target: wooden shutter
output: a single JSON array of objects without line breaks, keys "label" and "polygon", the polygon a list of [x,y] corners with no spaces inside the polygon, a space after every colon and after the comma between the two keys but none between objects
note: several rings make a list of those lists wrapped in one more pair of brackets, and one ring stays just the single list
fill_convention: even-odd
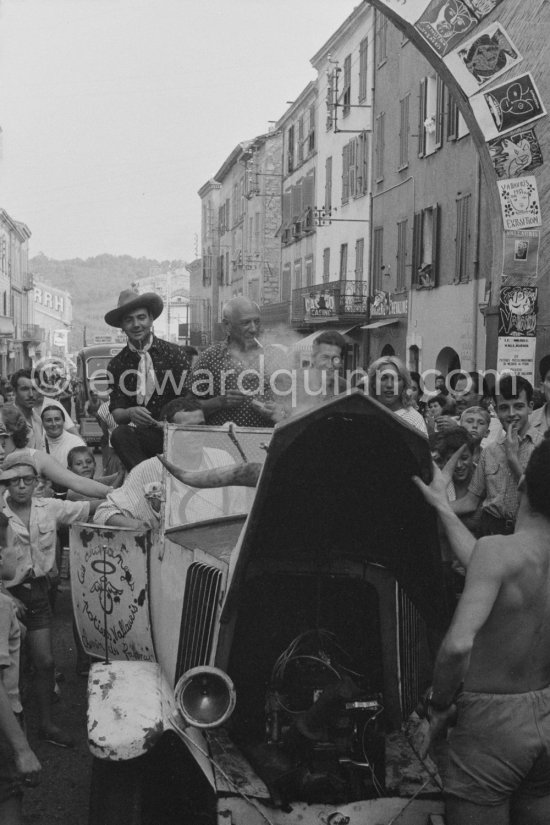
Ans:
[{"label": "wooden shutter", "polygon": [[345,144],[342,149],[342,193],[341,197],[342,203],[347,203],[349,199],[349,144]]},{"label": "wooden shutter", "polygon": [[432,208],[432,279],[434,286],[439,286],[440,270],[440,235],[441,207],[436,203]]},{"label": "wooden shutter", "polygon": [[413,250],[412,273],[411,281],[413,285],[419,284],[419,276],[418,271],[422,263],[423,245],[423,212],[421,211],[414,214],[413,229]]},{"label": "wooden shutter", "polygon": [[426,147],[426,132],[424,124],[427,116],[427,90],[428,82],[427,78],[423,78],[420,82],[419,91],[419,113],[418,136],[418,157],[425,157]]},{"label": "wooden shutter", "polygon": [[443,140],[443,130],[444,108],[444,94],[445,88],[444,84],[439,76],[437,76],[436,87],[436,106],[435,121],[436,125],[435,144],[436,149],[441,148]]}]

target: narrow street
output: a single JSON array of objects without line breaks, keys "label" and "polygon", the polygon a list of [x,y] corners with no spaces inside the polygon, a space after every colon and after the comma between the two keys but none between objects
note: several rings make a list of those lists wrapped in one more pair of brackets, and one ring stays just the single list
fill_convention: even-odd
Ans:
[{"label": "narrow street", "polygon": [[57,670],[64,674],[59,701],[55,706],[55,721],[69,731],[76,743],[73,749],[60,748],[37,739],[37,718],[32,693],[26,700],[26,712],[29,740],[42,766],[42,781],[38,788],[27,791],[24,798],[24,825],[86,825],[88,814],[88,802],[91,759],[87,746],[86,723],[86,695],[87,679],[75,673],[75,649],[72,631],[72,609],[69,579],[62,579],[56,605],[53,631],[54,651]]}]

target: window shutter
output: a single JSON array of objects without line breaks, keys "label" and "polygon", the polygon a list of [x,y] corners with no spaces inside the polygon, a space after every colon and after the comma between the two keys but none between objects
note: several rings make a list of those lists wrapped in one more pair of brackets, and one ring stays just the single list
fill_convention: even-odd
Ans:
[{"label": "window shutter", "polygon": [[302,184],[301,182],[293,186],[291,191],[292,197],[291,216],[292,220],[297,220],[300,218],[302,211]]},{"label": "window shutter", "polygon": [[435,148],[441,148],[443,140],[443,127],[444,105],[444,95],[445,87],[440,77],[438,75],[436,83],[436,107],[435,120],[436,124],[435,143]]},{"label": "window shutter", "polygon": [[417,285],[419,282],[419,278],[418,271],[422,263],[423,235],[423,212],[418,212],[414,214],[413,231],[413,259],[412,284]]},{"label": "window shutter", "polygon": [[448,109],[447,116],[447,141],[458,139],[458,117],[459,111],[455,100],[450,91],[451,90],[447,90]]},{"label": "window shutter", "polygon": [[314,174],[309,174],[302,180],[302,207],[303,211],[314,206]]},{"label": "window shutter", "polygon": [[343,145],[342,154],[342,195],[341,197],[342,203],[347,203],[349,199],[349,144]]},{"label": "window shutter", "polygon": [[424,124],[427,116],[427,87],[428,83],[427,78],[423,78],[420,82],[419,93],[419,115],[418,138],[418,157],[424,157],[426,149],[426,133]]},{"label": "window shutter", "polygon": [[332,205],[332,156],[326,158],[325,167],[325,198],[324,205],[326,210],[330,209]]},{"label": "window shutter", "polygon": [[440,252],[439,248],[441,212],[441,207],[437,204],[435,204],[432,209],[432,278],[434,286],[438,286],[440,273],[439,269],[440,261]]},{"label": "window shutter", "polygon": [[285,192],[282,197],[282,216],[283,228],[286,228],[289,224],[291,220],[291,192]]},{"label": "window shutter", "polygon": [[356,196],[356,171],[357,149],[357,139],[353,138],[349,144],[349,197],[351,198]]}]

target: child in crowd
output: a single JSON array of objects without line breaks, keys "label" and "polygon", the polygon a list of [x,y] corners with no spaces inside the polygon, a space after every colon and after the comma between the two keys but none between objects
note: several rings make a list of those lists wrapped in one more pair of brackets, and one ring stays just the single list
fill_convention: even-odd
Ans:
[{"label": "child in crowd", "polygon": [[[71,449],[67,456],[67,468],[77,475],[95,480],[106,485],[116,487],[120,486],[124,475],[124,471],[106,476],[95,478],[96,468],[96,459],[91,449],[86,446],[76,446]],[[67,500],[82,500],[86,497],[72,491],[68,491]]]},{"label": "child in crowd", "polygon": [[9,584],[9,589],[27,629],[27,640],[31,662],[34,667],[33,679],[39,714],[39,738],[61,747],[72,747],[74,743],[70,737],[53,723],[51,716],[51,706],[54,684],[54,665],[51,634],[52,612],[49,597],[49,583],[48,576],[54,567],[57,531],[61,525],[89,521],[97,506],[97,502],[70,502],[52,498],[37,498],[33,496],[38,480],[37,466],[31,451],[18,450],[5,457],[0,474],[0,481],[8,488],[3,511],[8,519],[17,555],[17,569]]},{"label": "child in crowd", "polygon": [[466,409],[462,414],[459,421],[461,427],[468,431],[475,442],[474,457],[474,464],[477,465],[489,431],[491,418],[489,411],[481,406],[474,406]]},{"label": "child in crowd", "polygon": [[442,416],[450,416],[454,415],[454,406],[449,397],[440,393],[427,399],[426,422],[429,434],[440,431],[438,425]]},{"label": "child in crowd", "polygon": [[30,747],[24,732],[21,700],[19,694],[19,660],[21,637],[21,627],[16,615],[16,606],[14,600],[8,595],[4,582],[12,580],[16,574],[17,566],[17,553],[14,547],[7,545],[7,534],[8,518],[0,511],[0,822],[4,825],[22,825],[22,795],[24,787],[31,787],[39,783],[41,765]]}]

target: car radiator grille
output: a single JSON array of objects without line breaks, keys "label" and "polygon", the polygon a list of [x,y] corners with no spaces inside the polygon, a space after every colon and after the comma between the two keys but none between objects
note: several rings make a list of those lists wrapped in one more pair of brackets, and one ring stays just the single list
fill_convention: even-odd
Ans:
[{"label": "car radiator grille", "polygon": [[184,672],[196,666],[208,664],[211,651],[222,581],[222,571],[202,563],[196,562],[190,565],[186,579],[176,671],[176,682]]}]

